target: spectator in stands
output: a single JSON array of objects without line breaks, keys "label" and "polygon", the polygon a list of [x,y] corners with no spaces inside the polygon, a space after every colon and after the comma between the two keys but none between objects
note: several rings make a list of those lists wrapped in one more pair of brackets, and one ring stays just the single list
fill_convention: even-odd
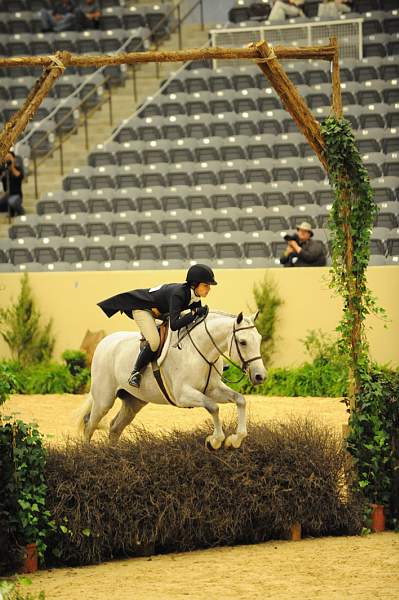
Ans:
[{"label": "spectator in stands", "polygon": [[302,222],[297,228],[297,233],[293,235],[287,235],[283,238],[287,241],[287,248],[283,255],[280,259],[280,263],[287,267],[299,267],[322,266],[326,265],[326,258],[324,246],[321,241],[312,240],[313,234],[311,226],[308,222]]},{"label": "spectator in stands", "polygon": [[52,31],[57,32],[76,29],[76,21],[75,12],[76,6],[74,0],[52,0],[52,9],[41,9],[39,13],[42,23],[43,31],[46,32]]},{"label": "spectator in stands", "polygon": [[78,7],[75,11],[76,19],[76,24],[78,31],[82,31],[90,29],[99,29],[99,22],[101,15],[101,11],[99,3],[97,0],[82,0]]},{"label": "spectator in stands", "polygon": [[304,0],[275,0],[271,11],[268,20],[271,21],[283,21],[287,18],[301,16],[305,15],[300,7],[304,4]]},{"label": "spectator in stands", "polygon": [[351,10],[350,6],[348,6],[349,0],[323,0],[323,2],[319,4],[318,9],[318,17],[325,18],[338,18],[341,14],[350,12]]},{"label": "spectator in stands", "polygon": [[10,217],[24,214],[24,210],[22,205],[23,201],[22,184],[24,176],[22,162],[20,158],[16,156],[14,152],[10,151],[6,155],[4,164],[0,166],[0,175],[4,193],[0,198],[0,211],[3,212],[7,211]]}]

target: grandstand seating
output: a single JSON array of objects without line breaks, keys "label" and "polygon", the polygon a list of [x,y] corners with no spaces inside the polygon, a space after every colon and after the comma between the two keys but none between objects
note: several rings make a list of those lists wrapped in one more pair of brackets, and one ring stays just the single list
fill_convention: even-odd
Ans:
[{"label": "grandstand seating", "polygon": [[[170,268],[183,268],[191,261],[203,260],[220,267],[277,267],[285,243],[282,236],[305,219],[311,223],[317,237],[330,249],[329,231],[326,227],[334,196],[318,160],[256,65],[213,70],[207,60],[189,64],[161,87],[163,92],[147,100],[132,117],[118,126],[111,141],[99,145],[90,152],[86,166],[78,166],[64,178],[62,191],[47,194],[37,203],[37,214],[15,218],[10,230],[8,244],[0,244],[0,270],[38,270]],[[345,117],[351,122],[358,147],[370,176],[380,210],[372,233],[370,265],[399,264],[399,110],[397,44],[399,32],[397,11],[386,5],[387,0],[358,0],[355,4],[358,11],[365,10],[364,60],[341,60],[342,88]],[[286,71],[320,121],[330,114],[331,77],[324,64],[318,61],[283,61]],[[120,19],[118,26],[149,26],[143,14],[114,9],[108,13]],[[93,44],[102,51],[105,30],[83,39],[69,38],[84,51]],[[19,81],[14,86],[0,85],[0,102],[19,101]],[[55,88],[55,98],[65,98],[76,74],[62,77]],[[234,16],[247,14],[253,2],[239,2]],[[52,110],[52,97],[42,110]]]},{"label": "grandstand seating", "polygon": [[[140,5],[128,7],[119,6],[119,0],[101,0],[103,14],[100,20],[100,29],[82,32],[70,31],[59,33],[41,33],[41,22],[38,12],[41,8],[49,8],[48,0],[11,0],[10,2],[0,1],[0,55],[14,56],[46,54],[51,54],[59,50],[65,50],[76,53],[103,53],[116,52],[123,46],[125,51],[143,51],[148,48],[150,38],[159,40],[168,35],[169,21],[157,29],[155,34],[151,36],[151,32],[171,9],[171,4],[165,3],[158,5]],[[40,109],[33,122],[28,127],[25,134],[29,134],[34,128],[34,132],[29,139],[24,154],[29,156],[34,152],[36,156],[46,155],[51,149],[56,135],[68,133],[76,126],[78,115],[77,104],[87,96],[95,86],[97,91],[91,94],[81,106],[82,111],[93,110],[102,100],[102,86],[122,85],[126,78],[126,67],[116,65],[96,71],[95,76],[87,80],[87,75],[96,69],[77,69],[69,67],[65,74],[50,93],[50,97]],[[19,107],[42,70],[21,66],[0,70],[0,128]],[[41,121],[51,113],[50,117],[42,125]],[[60,105],[59,98],[69,99]],[[68,97],[75,92],[75,97]]]}]

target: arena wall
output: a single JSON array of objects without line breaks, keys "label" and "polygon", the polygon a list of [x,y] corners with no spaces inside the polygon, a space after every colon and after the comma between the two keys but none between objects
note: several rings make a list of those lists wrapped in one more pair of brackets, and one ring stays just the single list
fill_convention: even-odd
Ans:
[{"label": "arena wall", "polygon": [[[135,328],[134,322],[119,314],[110,319],[96,306],[96,302],[119,292],[136,288],[153,286],[163,282],[182,281],[185,273],[181,271],[129,271],[125,272],[76,272],[30,273],[29,277],[34,294],[43,316],[53,319],[56,338],[56,358],[67,348],[79,348],[86,330],[96,331],[103,329],[107,333]],[[304,269],[272,269],[267,272],[275,281],[284,303],[281,309],[277,348],[273,363],[280,366],[298,364],[305,360],[303,345],[300,341],[310,329],[320,329],[326,332],[333,332],[341,315],[341,299],[334,296],[328,285],[329,273],[327,268],[308,268]],[[389,319],[388,327],[384,327],[383,320],[371,317],[368,324],[371,328],[368,333],[372,357],[383,363],[399,364],[399,270],[397,266],[369,267],[368,275],[369,285],[378,298],[379,304],[386,309]],[[265,273],[263,269],[215,270],[219,285],[212,289],[207,301],[210,307],[233,312],[256,310],[252,292],[254,283],[261,281]],[[20,288],[20,273],[9,273],[0,275],[0,307],[8,306],[11,301],[16,299]],[[0,358],[9,357],[7,345],[0,339]]]}]

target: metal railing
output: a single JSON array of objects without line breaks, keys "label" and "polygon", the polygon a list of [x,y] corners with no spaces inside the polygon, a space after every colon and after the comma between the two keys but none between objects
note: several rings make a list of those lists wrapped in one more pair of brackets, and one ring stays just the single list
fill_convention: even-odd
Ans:
[{"label": "metal railing", "polygon": [[[97,76],[103,73],[107,67],[101,67],[86,77],[68,97],[62,99],[64,103],[78,97],[80,101],[66,113],[63,118],[57,121],[50,135],[57,135],[57,141],[47,153],[41,154],[38,150],[47,140],[49,134],[46,130],[30,148],[33,167],[35,198],[39,199],[39,192],[38,171],[40,166],[50,157],[59,151],[60,174],[64,176],[64,144],[71,135],[75,134],[79,128],[83,124],[85,135],[85,149],[88,150],[90,146],[89,137],[89,118],[99,107],[108,101],[109,111],[109,125],[113,125],[112,88],[110,75],[94,86],[88,93],[80,97],[81,90],[86,86]],[[195,10],[199,7],[200,13],[201,32],[204,30],[204,21],[203,0],[180,0],[154,27],[146,37],[142,38],[135,48],[129,48],[133,38],[137,37],[137,33],[132,34],[114,54],[137,50],[142,43],[146,49],[151,46],[153,50],[157,50],[168,36],[177,31],[178,35],[179,51],[183,47],[182,25]],[[137,80],[137,66],[133,64],[130,68],[132,76],[133,96],[135,103],[138,99]],[[89,110],[84,109],[87,101],[96,94],[105,99],[97,103]],[[39,122],[41,126],[52,121],[59,109],[58,105],[44,119]],[[17,147],[26,144],[36,131],[33,127],[30,132],[17,142]],[[62,125],[72,118],[76,121],[75,126],[66,132],[62,132]],[[155,78],[160,79],[160,64],[155,63]],[[182,16],[183,6],[188,1],[192,2],[189,10]],[[79,111],[79,119],[75,119],[76,111]],[[108,94],[104,98],[104,87]],[[159,34],[165,30],[165,35]]]},{"label": "metal railing", "polygon": [[[155,94],[149,98],[135,110],[135,112],[130,115],[128,119],[123,120],[113,132],[111,136],[104,142],[104,146],[109,143],[115,140],[115,139],[121,130],[128,125],[128,123],[136,118],[139,114],[148,104],[153,103],[156,98],[163,93],[163,90],[168,86],[170,82],[178,76],[180,72],[184,71],[186,67],[191,61],[187,61],[186,63],[183,63],[179,69],[171,74],[162,84],[157,90]],[[210,39],[206,40],[208,41],[200,48],[207,48],[210,44]]]},{"label": "metal railing", "polygon": [[[294,19],[286,24],[273,25],[268,23],[247,27],[226,27],[213,29],[209,31],[213,46],[232,47],[239,47],[247,45],[252,42],[261,41],[266,38],[268,42],[274,45],[310,46],[322,44],[328,42],[329,38],[335,36],[339,45],[341,59],[362,59],[363,55],[362,26],[363,18],[344,18],[337,20],[310,20],[306,22]],[[246,65],[246,61],[239,61],[231,60],[229,65],[234,67]],[[218,60],[213,60],[214,68],[219,67]]]}]

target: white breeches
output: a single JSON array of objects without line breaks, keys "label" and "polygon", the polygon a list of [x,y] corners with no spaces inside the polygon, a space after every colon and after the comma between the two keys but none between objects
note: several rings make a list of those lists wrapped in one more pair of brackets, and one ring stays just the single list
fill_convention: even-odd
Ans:
[{"label": "white breeches", "polygon": [[154,352],[159,349],[160,339],[159,334],[156,326],[155,319],[149,311],[143,310],[133,310],[132,314],[134,319],[142,334],[149,344],[152,351]]}]

